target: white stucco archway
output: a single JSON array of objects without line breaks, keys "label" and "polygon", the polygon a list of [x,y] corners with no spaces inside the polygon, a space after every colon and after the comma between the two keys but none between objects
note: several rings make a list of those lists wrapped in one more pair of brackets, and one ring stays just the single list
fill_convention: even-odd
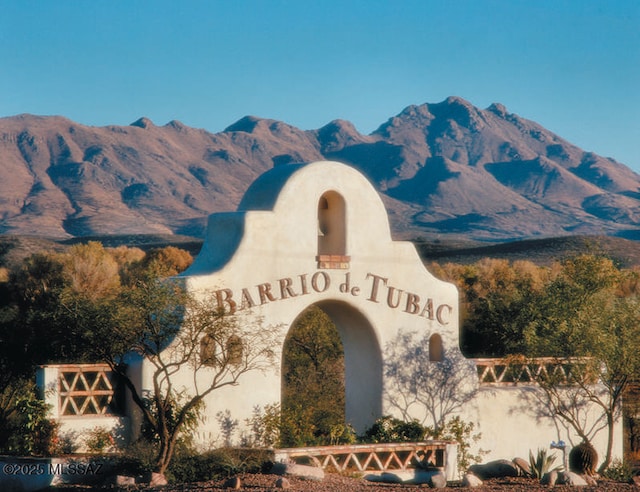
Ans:
[{"label": "white stucco archway", "polygon": [[[277,166],[261,176],[249,187],[236,212],[212,214],[209,219],[206,238],[201,251],[191,267],[179,277],[194,292],[215,291],[219,306],[250,323],[256,320],[283,327],[281,338],[272,341],[275,348],[282,349],[288,329],[307,307],[317,304],[335,323],[342,340],[345,352],[345,393],[347,422],[361,433],[381,415],[392,412],[385,406],[384,347],[401,331],[439,333],[445,346],[458,350],[458,300],[456,287],[435,278],[427,271],[411,243],[392,240],[386,210],[377,192],[366,178],[353,168],[337,162],[322,161],[313,163]],[[254,407],[279,402],[281,391],[281,376],[275,370],[273,374],[245,374],[239,386],[222,389],[206,402],[208,414],[229,410],[234,418],[243,423]],[[217,424],[210,418],[203,428],[203,433],[208,436],[217,430]]]}]

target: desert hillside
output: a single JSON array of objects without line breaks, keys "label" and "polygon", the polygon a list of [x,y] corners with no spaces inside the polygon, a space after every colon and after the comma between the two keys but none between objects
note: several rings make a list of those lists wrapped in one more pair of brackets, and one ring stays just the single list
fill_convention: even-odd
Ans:
[{"label": "desert hillside", "polygon": [[480,110],[461,98],[451,97],[440,103],[408,107],[368,135],[361,135],[349,121],[335,120],[319,129],[305,131],[279,121],[247,116],[217,134],[172,121],[161,127],[143,117],[128,126],[89,127],[58,116],[23,115],[0,118],[0,233],[64,238],[118,234],[177,234],[202,237],[205,219],[212,212],[235,210],[245,190],[258,175],[276,165],[327,159],[342,161],[362,171],[382,193],[396,237],[432,239],[443,236],[488,241],[500,241],[571,235],[603,235],[637,238],[640,230],[640,177],[621,163],[582,150],[535,123],[511,113],[499,103]]}]

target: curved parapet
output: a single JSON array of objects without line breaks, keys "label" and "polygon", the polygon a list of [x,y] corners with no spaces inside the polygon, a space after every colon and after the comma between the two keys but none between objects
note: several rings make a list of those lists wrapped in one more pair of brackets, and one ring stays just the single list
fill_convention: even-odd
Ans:
[{"label": "curved parapet", "polygon": [[349,166],[334,161],[320,161],[307,164],[294,164],[275,167],[262,175],[248,188],[236,212],[210,215],[205,242],[201,252],[194,264],[184,275],[199,275],[219,271],[244,247],[253,254],[259,250],[263,256],[276,255],[288,261],[305,257],[316,263],[320,256],[349,257],[383,260],[389,253],[387,246],[392,242],[389,224],[385,207],[376,190],[362,174]]}]

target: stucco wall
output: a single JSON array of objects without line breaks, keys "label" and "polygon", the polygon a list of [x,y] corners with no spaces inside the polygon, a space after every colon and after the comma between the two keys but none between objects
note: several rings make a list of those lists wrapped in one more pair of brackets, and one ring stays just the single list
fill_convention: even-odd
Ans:
[{"label": "stucco wall", "polygon": [[[562,451],[549,449],[552,442],[564,441],[568,446],[567,451],[581,442],[581,438],[558,419],[550,418],[544,406],[541,390],[537,386],[524,386],[482,386],[474,401],[477,411],[479,425],[478,429],[482,437],[478,446],[489,453],[485,455],[485,460],[520,457],[528,459],[530,449],[535,455],[539,447],[557,455],[556,464],[562,464]],[[595,436],[592,442],[602,460],[606,451],[607,439],[606,429],[602,429]],[[614,446],[614,457],[622,457],[623,450],[622,421],[615,427]],[[590,411],[585,408],[585,428],[590,428],[598,419],[601,414],[595,404]]]}]

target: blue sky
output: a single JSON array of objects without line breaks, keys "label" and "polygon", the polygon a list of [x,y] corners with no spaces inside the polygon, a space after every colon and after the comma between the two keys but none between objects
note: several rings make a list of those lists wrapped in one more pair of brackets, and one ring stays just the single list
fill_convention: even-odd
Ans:
[{"label": "blue sky", "polygon": [[510,111],[537,122],[585,150],[612,157],[640,173],[640,0],[394,0],[254,1],[124,0],[58,1],[0,0],[0,117],[18,114],[63,115],[85,125],[126,125],[145,115],[161,126],[174,119],[216,133],[247,114],[277,119],[304,129],[316,129],[336,118],[351,120],[361,133],[369,133],[410,104],[437,103],[454,94],[482,108],[499,101]]}]

